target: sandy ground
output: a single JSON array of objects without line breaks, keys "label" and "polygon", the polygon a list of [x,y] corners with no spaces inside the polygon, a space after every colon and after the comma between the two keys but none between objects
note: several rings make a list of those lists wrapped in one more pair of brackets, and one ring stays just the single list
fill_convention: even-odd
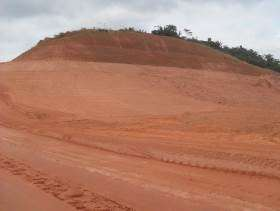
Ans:
[{"label": "sandy ground", "polygon": [[33,186],[32,183],[27,183],[19,177],[15,176],[7,171],[6,171],[1,168],[0,173],[0,210],[7,210],[14,211],[19,210],[26,211],[33,210],[52,211],[56,211],[65,210],[74,211],[75,209],[68,205],[60,202],[60,201]]},{"label": "sandy ground", "polygon": [[269,72],[261,74],[242,74],[210,70],[201,70],[106,63],[51,61],[11,62],[0,66],[0,206],[1,210],[58,210],[194,210],[279,210],[280,204],[280,106],[279,76],[273,75]]}]

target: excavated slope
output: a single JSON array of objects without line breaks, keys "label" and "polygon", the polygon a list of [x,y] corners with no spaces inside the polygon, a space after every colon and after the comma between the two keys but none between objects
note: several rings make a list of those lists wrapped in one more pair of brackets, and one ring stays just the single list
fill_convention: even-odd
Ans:
[{"label": "excavated slope", "polygon": [[[37,46],[10,63],[0,64],[0,177],[4,182],[0,183],[0,210],[19,210],[23,207],[34,207],[60,204],[62,211],[72,208],[82,210],[230,210],[278,210],[280,206],[280,78],[279,74],[259,69],[236,60],[206,47],[176,39],[133,33],[114,32],[106,33],[91,33],[87,32],[40,42]],[[21,191],[33,197],[26,197],[18,192],[19,187]],[[11,200],[3,202],[7,197]]]},{"label": "excavated slope", "polygon": [[157,36],[149,34],[132,32],[99,32],[88,30],[77,33],[70,33],[60,38],[46,39],[33,48],[17,58],[16,61],[43,60],[50,60],[57,59],[62,60],[81,61],[104,62],[134,64],[179,67],[198,69],[207,69],[237,72],[251,74],[257,74],[260,69],[240,61],[228,55],[223,54],[219,52],[199,44],[175,38],[161,36]]}]

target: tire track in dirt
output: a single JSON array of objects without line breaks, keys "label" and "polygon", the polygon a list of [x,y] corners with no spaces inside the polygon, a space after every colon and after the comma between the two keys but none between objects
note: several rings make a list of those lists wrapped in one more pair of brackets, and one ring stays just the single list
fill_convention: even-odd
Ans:
[{"label": "tire track in dirt", "polygon": [[110,210],[122,210],[129,211],[133,209],[114,201],[100,195],[92,192],[81,186],[74,187],[70,185],[65,183],[57,178],[52,178],[45,174],[39,171],[33,169],[27,165],[23,163],[7,157],[0,154],[0,168],[5,170],[9,172],[14,175],[18,176],[25,180],[26,182],[31,183],[41,190],[66,203],[78,210],[84,211],[103,210],[101,211]]},{"label": "tire track in dirt", "polygon": [[[115,154],[117,155],[157,161],[170,164],[184,166],[192,168],[196,168],[231,174],[237,174],[247,176],[253,176],[255,177],[272,179],[280,181],[280,171],[279,173],[280,165],[279,161],[271,158],[259,158],[255,156],[248,155],[237,153],[239,154],[232,154],[224,152],[216,152],[201,150],[194,149],[190,149],[191,151],[185,155],[193,156],[198,158],[198,160],[194,159],[189,159],[182,157],[174,155],[166,154],[162,153],[158,154],[157,152],[153,153],[149,152],[150,153],[137,153],[121,151],[105,146],[83,143],[77,140],[72,137],[65,139],[65,136],[61,137],[52,135],[44,134],[40,133],[40,134],[30,130],[31,134],[54,139],[58,141],[65,142],[76,145],[106,152]],[[232,162],[230,162],[228,166],[225,164],[222,165],[215,162],[211,162],[211,160],[221,161],[233,161],[237,164],[244,164],[247,166],[239,167],[232,166]],[[200,158],[203,158],[203,163]]]},{"label": "tire track in dirt", "polygon": [[[178,159],[174,156],[168,156],[170,155],[165,156],[153,154],[140,154],[142,153],[135,154],[131,152],[125,152],[112,149],[106,147],[89,144],[83,143],[78,142],[73,139],[69,140],[65,140],[62,138],[55,137],[56,140],[70,143],[81,146],[92,148],[98,150],[115,154],[123,156],[134,157],[142,159],[153,160],[170,164],[202,169],[209,170],[226,173],[243,175],[279,180],[280,182],[280,172],[278,171],[279,163],[274,163],[277,161],[272,159],[264,160],[260,160],[256,157],[251,156],[242,154],[242,156],[239,154],[232,157],[236,157],[240,158],[236,160],[237,163],[242,164],[249,164],[251,168],[245,167],[247,168],[237,168],[229,164],[229,166],[222,165],[218,165],[214,163],[209,162],[209,157],[204,157],[205,162],[198,161],[194,160]],[[49,138],[55,138],[51,136],[42,135]],[[259,166],[254,166],[255,163],[262,165]],[[248,162],[243,162],[244,160],[244,156],[246,157],[245,160]],[[270,169],[265,169],[268,167],[273,167]],[[225,158],[225,160],[230,160],[228,159]],[[239,159],[242,157],[243,159]]]}]

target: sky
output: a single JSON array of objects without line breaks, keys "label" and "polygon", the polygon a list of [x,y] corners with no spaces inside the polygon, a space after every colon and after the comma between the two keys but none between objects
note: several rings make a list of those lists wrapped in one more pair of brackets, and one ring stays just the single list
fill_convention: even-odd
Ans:
[{"label": "sky", "polygon": [[187,28],[193,32],[194,36],[204,40],[210,37],[215,40],[219,40],[229,46],[237,46],[241,45],[248,48],[252,48],[263,54],[272,53],[276,58],[280,58],[280,29],[279,25],[280,15],[280,0],[1,0],[0,5],[0,61],[8,61],[16,57],[25,51],[36,45],[38,41],[46,37],[50,37],[61,32],[83,28],[101,27],[117,29],[118,28],[132,26],[143,29],[148,31],[152,30],[154,26],[172,24],[177,25],[180,30]]}]

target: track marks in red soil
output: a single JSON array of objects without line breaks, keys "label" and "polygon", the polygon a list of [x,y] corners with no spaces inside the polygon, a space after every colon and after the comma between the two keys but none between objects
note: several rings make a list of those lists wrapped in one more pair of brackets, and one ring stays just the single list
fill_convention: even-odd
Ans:
[{"label": "track marks in red soil", "polygon": [[7,157],[0,154],[0,168],[5,170],[9,172],[14,175],[18,176],[25,180],[26,182],[31,183],[43,191],[72,206],[76,209],[82,211],[103,210],[101,211],[110,210],[133,210],[133,209],[111,200],[107,198],[92,192],[81,186],[76,186],[74,187],[62,181],[57,178],[53,178],[39,171],[35,170],[23,163]]},{"label": "track marks in red soil", "polygon": [[[150,160],[158,161],[175,165],[187,166],[187,167],[203,169],[226,173],[243,175],[280,180],[280,174],[279,170],[280,165],[279,160],[272,159],[266,158],[262,158],[250,155],[242,154],[233,154],[222,152],[217,152],[201,150],[196,150],[192,149],[185,155],[191,155],[194,157],[189,158],[182,156],[177,156],[173,154],[163,152],[159,153],[157,151],[154,153],[146,153],[142,152],[136,153],[129,151],[121,151],[112,147],[90,144],[81,143],[77,141],[72,137],[66,141],[64,138],[56,138],[56,140],[62,141],[81,146],[89,147],[94,149],[111,153],[118,155]],[[217,161],[224,161],[224,163],[217,163]],[[45,135],[45,137],[54,138],[54,137]],[[236,164],[234,167],[232,163]]]}]

